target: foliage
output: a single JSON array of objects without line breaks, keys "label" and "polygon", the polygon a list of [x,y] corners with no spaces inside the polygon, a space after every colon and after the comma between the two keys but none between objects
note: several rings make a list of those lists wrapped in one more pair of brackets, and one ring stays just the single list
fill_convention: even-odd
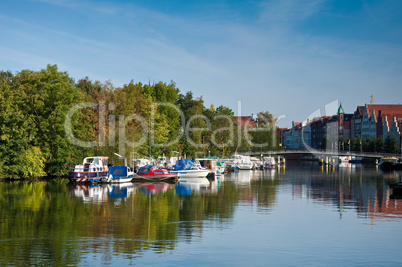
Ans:
[{"label": "foliage", "polygon": [[75,147],[70,145],[66,135],[64,124],[67,113],[72,106],[82,100],[82,94],[74,85],[72,80],[66,72],[59,72],[56,65],[48,65],[46,69],[36,72],[28,70],[23,70],[15,76],[14,86],[19,89],[24,91],[26,95],[24,100],[27,104],[24,108],[26,113],[31,118],[34,123],[34,128],[38,137],[32,140],[33,146],[39,146],[45,159],[45,171],[50,175],[62,175],[67,173],[69,160],[75,152]]},{"label": "foliage", "polygon": [[36,130],[31,119],[32,115],[27,114],[23,112],[25,96],[25,92],[19,88],[14,88],[12,82],[13,77],[8,72],[5,76],[4,72],[0,81],[0,178],[11,178],[31,176],[40,176],[44,175],[43,166],[44,159],[41,150],[37,147],[31,145],[36,138]]},{"label": "foliage", "polygon": [[278,141],[276,137],[276,120],[274,116],[267,111],[265,112],[258,112],[255,126],[251,129],[249,131],[253,141],[253,148],[256,148],[261,151],[272,150],[278,146]]},{"label": "foliage", "polygon": [[205,108],[202,96],[195,98],[192,92],[181,93],[172,80],[169,84],[161,82],[145,85],[133,81],[120,87],[115,88],[110,82],[91,81],[88,76],[75,82],[66,72],[59,71],[56,65],[49,65],[40,71],[22,70],[14,75],[10,72],[0,72],[0,178],[11,177],[28,177],[48,175],[66,175],[70,166],[81,162],[84,157],[91,155],[101,155],[110,157],[112,162],[119,160],[113,153],[120,153],[127,158],[138,157],[157,157],[163,154],[170,156],[177,152],[192,158],[208,154],[219,156],[229,156],[236,151],[249,151],[256,147],[263,149],[274,149],[278,144],[273,138],[275,134],[275,118],[268,112],[258,112],[257,126],[245,128],[236,121],[232,110],[224,106]]},{"label": "foliage", "polygon": [[345,140],[341,139],[340,138],[339,143],[344,142],[344,148],[340,148],[346,151],[349,150],[349,143],[350,145],[350,151],[359,152],[361,151],[366,152],[372,152],[399,153],[398,145],[397,144],[397,140],[395,136],[388,135],[384,141],[382,137],[375,138],[371,138],[367,136],[361,139],[360,137],[354,138],[349,138]]},{"label": "foliage", "polygon": [[387,135],[384,142],[384,148],[385,152],[390,153],[399,153],[399,149],[397,144],[397,140],[395,135]]}]

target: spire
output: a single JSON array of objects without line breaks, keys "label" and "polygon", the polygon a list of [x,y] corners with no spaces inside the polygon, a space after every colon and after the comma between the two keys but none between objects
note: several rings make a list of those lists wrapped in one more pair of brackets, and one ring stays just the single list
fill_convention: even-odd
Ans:
[{"label": "spire", "polygon": [[338,110],[338,114],[344,114],[345,113],[343,108],[341,103],[340,106]]}]

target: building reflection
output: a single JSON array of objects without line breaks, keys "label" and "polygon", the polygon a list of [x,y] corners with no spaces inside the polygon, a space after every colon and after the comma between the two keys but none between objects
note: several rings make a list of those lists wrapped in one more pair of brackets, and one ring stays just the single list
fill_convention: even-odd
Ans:
[{"label": "building reflection", "polygon": [[402,204],[401,200],[391,198],[392,189],[388,186],[398,180],[398,173],[387,174],[381,173],[377,168],[364,168],[364,166],[351,164],[339,167],[320,167],[320,172],[318,173],[307,171],[303,173],[298,172],[294,172],[289,176],[292,189],[292,196],[295,198],[306,198],[314,201],[332,205],[337,207],[338,211],[341,212],[347,209],[353,209],[357,211],[358,216],[363,218],[382,219],[402,218]]}]

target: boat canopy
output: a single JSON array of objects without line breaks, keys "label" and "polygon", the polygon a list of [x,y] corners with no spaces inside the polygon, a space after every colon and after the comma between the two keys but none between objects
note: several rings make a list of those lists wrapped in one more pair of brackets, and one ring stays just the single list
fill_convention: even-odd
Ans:
[{"label": "boat canopy", "polygon": [[208,157],[205,158],[209,159],[216,159],[217,161],[217,166],[219,167],[223,167],[223,165],[219,158],[220,157],[215,157],[212,156]]},{"label": "boat canopy", "polygon": [[129,171],[127,166],[112,166],[114,167],[110,167],[109,172],[111,174],[113,174],[113,177],[117,177],[126,176],[128,175],[128,171]]},{"label": "boat canopy", "polygon": [[187,170],[191,169],[194,163],[192,161],[185,159],[180,159],[182,160],[177,160],[175,166],[174,170],[176,171],[183,170]]}]

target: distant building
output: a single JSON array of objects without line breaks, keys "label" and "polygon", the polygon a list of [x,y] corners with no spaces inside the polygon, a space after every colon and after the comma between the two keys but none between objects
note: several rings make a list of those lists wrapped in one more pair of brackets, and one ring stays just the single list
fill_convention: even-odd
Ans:
[{"label": "distant building", "polygon": [[402,130],[402,105],[381,105],[367,104],[364,106],[358,106],[353,114],[346,114],[342,106],[339,106],[337,114],[329,116],[318,117],[308,121],[302,122],[292,122],[292,128],[281,130],[282,143],[286,148],[293,149],[305,149],[304,144],[316,149],[340,149],[342,144],[339,144],[339,138],[346,140],[350,138],[366,137],[373,138],[383,137],[383,142],[389,136],[396,136],[397,144],[399,148],[401,146]]},{"label": "distant building", "polygon": [[239,123],[240,123],[243,128],[246,125],[253,127],[255,126],[256,122],[255,118],[254,118],[253,114],[250,116],[235,116],[235,120]]},{"label": "distant building", "polygon": [[345,114],[343,107],[340,105],[337,116],[338,128],[338,135],[340,138],[347,139],[351,137],[351,120],[353,116],[353,114]]},{"label": "distant building", "polygon": [[363,114],[365,107],[366,106],[358,106],[351,119],[351,137],[355,138],[360,137],[361,137],[361,131]]},{"label": "distant building", "polygon": [[306,144],[311,147],[311,128],[310,123],[307,122],[309,121],[301,122],[294,122],[293,120],[292,125],[292,129],[282,130],[282,136],[281,136],[283,144],[287,149],[305,149],[305,144]]},{"label": "distant building", "polygon": [[324,149],[325,147],[326,142],[327,126],[327,122],[333,117],[331,116],[324,116],[322,117],[314,118],[311,123],[311,147],[315,148],[316,149]]},{"label": "distant building", "polygon": [[386,115],[384,119],[383,130],[383,142],[389,136],[394,137],[392,136],[396,136],[397,144],[398,147],[402,146],[401,145],[401,135],[402,123],[402,119],[400,118],[396,119],[398,118],[395,116],[392,117],[392,122],[388,122],[387,116]]},{"label": "distant building", "polygon": [[362,126],[361,137],[377,138],[382,137],[385,142],[386,136],[396,136],[398,146],[400,146],[401,137],[402,115],[402,105],[382,105],[366,104],[364,107],[362,122]]},{"label": "distant building", "polygon": [[362,138],[366,137],[373,138],[377,138],[377,118],[374,109],[369,109],[366,104],[364,111],[363,112],[361,131],[361,136]]}]

